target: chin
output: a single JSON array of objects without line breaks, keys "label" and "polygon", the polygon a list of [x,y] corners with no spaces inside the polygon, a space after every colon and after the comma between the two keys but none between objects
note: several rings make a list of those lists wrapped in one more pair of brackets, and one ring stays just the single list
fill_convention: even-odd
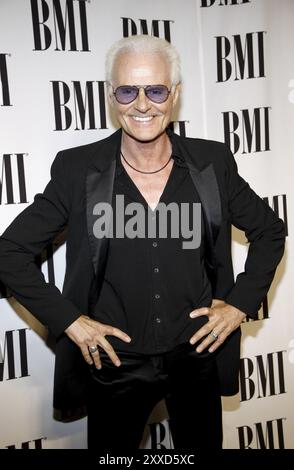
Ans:
[{"label": "chin", "polygon": [[135,131],[130,129],[124,129],[124,130],[129,136],[138,141],[143,142],[150,142],[155,140],[162,135],[165,131],[165,129],[158,130],[157,132],[153,131],[151,132],[147,130],[138,132],[138,130]]}]

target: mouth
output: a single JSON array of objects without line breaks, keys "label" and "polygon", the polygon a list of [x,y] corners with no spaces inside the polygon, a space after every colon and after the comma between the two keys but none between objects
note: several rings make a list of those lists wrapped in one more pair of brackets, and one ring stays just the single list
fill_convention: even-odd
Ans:
[{"label": "mouth", "polygon": [[133,115],[131,116],[130,117],[137,122],[144,123],[150,122],[155,116],[143,116],[145,117]]}]

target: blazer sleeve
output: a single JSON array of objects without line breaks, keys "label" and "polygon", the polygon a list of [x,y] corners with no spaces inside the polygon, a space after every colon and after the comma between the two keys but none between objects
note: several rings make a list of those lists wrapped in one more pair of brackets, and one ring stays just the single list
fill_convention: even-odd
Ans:
[{"label": "blazer sleeve", "polygon": [[227,184],[229,200],[229,211],[231,219],[231,223],[240,230],[244,231],[247,239],[250,244],[245,264],[244,271],[237,276],[235,284],[233,288],[226,297],[226,302],[236,307],[252,318],[256,318],[260,307],[269,289],[277,267],[283,255],[285,240],[285,228],[284,223],[266,203],[251,189],[249,185],[238,173],[236,162],[230,150],[226,146],[227,178]]},{"label": "blazer sleeve", "polygon": [[58,288],[51,283],[46,283],[44,276],[35,263],[35,256],[43,250],[67,224],[70,210],[70,198],[68,178],[64,170],[63,153],[59,152],[56,157],[51,168],[51,179],[43,193],[35,195],[34,202],[21,213],[16,218],[0,237],[0,279],[11,291],[13,296],[57,337],[74,321],[82,314],[73,303],[63,296]]}]

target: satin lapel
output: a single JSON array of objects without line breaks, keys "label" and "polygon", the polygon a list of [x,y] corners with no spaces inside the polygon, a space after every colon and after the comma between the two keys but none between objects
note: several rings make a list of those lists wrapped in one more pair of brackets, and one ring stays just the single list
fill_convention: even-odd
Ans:
[{"label": "satin lapel", "polygon": [[195,186],[200,198],[207,222],[209,244],[210,244],[213,249],[218,233],[221,222],[221,204],[220,195],[213,164],[211,163],[201,171],[199,170],[189,162],[187,162],[192,180]]},{"label": "satin lapel", "polygon": [[103,267],[107,252],[108,244],[108,238],[96,238],[93,232],[94,224],[98,216],[93,214],[93,209],[97,203],[102,202],[112,204],[112,197],[116,163],[114,159],[106,170],[102,171],[97,170],[97,168],[93,166],[89,167],[86,180],[87,212],[87,226],[93,264],[95,275],[97,275],[97,270]]},{"label": "satin lapel", "polygon": [[207,235],[207,239],[210,246],[212,257],[214,252],[214,246],[220,227],[222,217],[220,193],[214,168],[212,162],[206,166],[202,165],[204,163],[202,155],[197,155],[198,150],[196,146],[190,146],[189,142],[182,139],[168,128],[167,132],[175,148],[184,158],[188,167],[193,182],[199,195],[204,213],[206,223]]}]

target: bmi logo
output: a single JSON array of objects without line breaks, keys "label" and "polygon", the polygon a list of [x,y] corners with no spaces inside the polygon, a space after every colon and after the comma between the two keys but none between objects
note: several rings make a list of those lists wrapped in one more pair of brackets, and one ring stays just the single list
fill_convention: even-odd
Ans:
[{"label": "bmi logo", "polygon": [[[62,131],[70,129],[77,130],[96,130],[98,124],[100,129],[107,129],[105,98],[105,81],[86,81],[84,84],[79,81],[72,81],[70,84],[63,81],[51,81],[52,85],[54,107],[55,119],[55,130]],[[99,119],[99,124],[96,123]]]},{"label": "bmi logo", "polygon": [[89,47],[88,32],[86,7],[89,2],[85,0],[31,0],[31,8],[34,44],[34,51],[43,51],[53,47],[55,51],[71,51],[86,52],[90,51]]},{"label": "bmi logo", "polygon": [[122,21],[123,37],[128,37],[131,35],[144,34],[148,35],[148,34],[152,35],[156,37],[161,37],[171,43],[171,24],[175,22],[172,20],[152,20],[149,26],[146,19],[141,19],[135,20],[131,18],[127,17],[121,17]]},{"label": "bmi logo", "polygon": [[24,329],[6,331],[4,338],[4,345],[0,344],[0,381],[17,379],[29,376],[28,367],[27,340],[27,332],[30,328],[22,328]]},{"label": "bmi logo", "polygon": [[253,358],[242,358],[240,364],[240,401],[247,401],[253,398],[264,398],[270,396],[278,395],[286,393],[284,367],[284,353],[287,351],[281,350],[283,351],[272,352],[265,355],[258,355]]},{"label": "bmi logo", "polygon": [[270,115],[271,107],[258,107],[253,109],[243,109],[237,112],[235,111],[229,111],[223,112],[224,140],[234,154],[239,151],[243,154],[247,154],[261,152],[270,150]]},{"label": "bmi logo", "polygon": [[247,425],[241,426],[237,428],[239,441],[239,445],[240,449],[285,449],[284,440],[284,430],[283,425],[286,418],[282,417],[280,418],[274,419],[263,422],[258,422],[251,425]]},{"label": "bmi logo", "polygon": [[264,43],[264,38],[267,31],[249,32],[243,37],[240,35],[234,35],[230,38],[225,36],[216,36],[217,73],[217,82],[224,82],[230,79],[239,80],[265,77]]},{"label": "bmi logo", "polygon": [[8,77],[7,66],[7,56],[10,56],[10,54],[4,53],[0,53],[0,88],[1,86],[0,93],[1,106],[12,106],[10,99],[10,94]]}]

